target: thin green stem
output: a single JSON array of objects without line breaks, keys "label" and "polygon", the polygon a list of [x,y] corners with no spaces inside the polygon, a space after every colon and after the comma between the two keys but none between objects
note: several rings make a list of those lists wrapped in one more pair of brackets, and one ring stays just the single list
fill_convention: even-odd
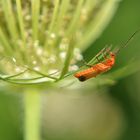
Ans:
[{"label": "thin green stem", "polygon": [[55,80],[57,80],[57,78],[49,75],[47,75],[39,71],[35,70],[31,68],[26,67],[28,68],[27,69],[36,73],[42,76]]},{"label": "thin green stem", "polygon": [[34,41],[38,39],[38,27],[39,23],[38,25],[39,21],[40,5],[40,0],[33,0],[31,1],[32,3],[32,24],[33,38]]},{"label": "thin green stem", "polygon": [[[59,3],[60,5],[60,0],[55,0],[54,4],[55,4],[53,12],[51,21],[49,27],[48,31],[50,35],[53,31],[55,26],[58,13]],[[48,39],[46,39],[45,43],[45,47],[47,47],[48,43]]]},{"label": "thin green stem", "polygon": [[60,11],[57,17],[57,22],[55,23],[57,23],[55,27],[55,31],[59,31],[61,27],[62,23],[63,25],[63,20],[64,16],[69,8],[70,4],[70,0],[63,0],[60,7]]},{"label": "thin green stem", "polygon": [[20,29],[21,35],[24,45],[25,48],[26,37],[25,36],[25,31],[24,27],[23,16],[21,4],[21,0],[16,0],[17,9],[18,19]]},{"label": "thin green stem", "polygon": [[7,0],[2,0],[2,4],[5,16],[7,25],[9,30],[9,32],[11,36],[13,39],[14,40],[16,40],[18,37],[17,30],[16,26],[17,27],[15,23],[15,20],[14,13],[13,13],[11,1]]},{"label": "thin green stem", "polygon": [[41,100],[41,94],[35,89],[27,89],[26,91],[25,89],[24,100],[25,117],[24,126],[24,140],[41,140],[40,135],[40,118],[41,120],[40,116]]},{"label": "thin green stem", "polygon": [[5,35],[1,27],[0,28],[0,39],[1,43],[4,47],[5,53],[8,54],[12,54],[12,50],[13,50],[10,44],[9,43],[7,36]]},{"label": "thin green stem", "polygon": [[28,58],[27,60],[28,57],[27,50],[26,37],[25,26],[23,18],[23,13],[22,9],[21,0],[16,0],[17,10],[18,21],[20,30],[21,37],[22,41],[22,46],[21,44],[20,49],[22,56],[23,62],[29,63],[28,62]]},{"label": "thin green stem", "polygon": [[66,35],[72,34],[76,29],[78,27],[79,23],[78,20],[79,22],[81,11],[81,9],[83,5],[84,0],[79,0],[77,5],[76,10],[73,14],[73,18],[70,24],[67,32]]},{"label": "thin green stem", "polygon": [[24,70],[24,71],[17,74],[5,77],[5,80],[8,79],[14,78],[19,76],[25,73],[27,70]]},{"label": "thin green stem", "polygon": [[51,21],[49,28],[49,33],[51,33],[53,29],[53,27],[54,27],[56,22],[55,22],[57,18],[59,5],[60,1],[61,0],[55,0],[55,5],[54,10]]},{"label": "thin green stem", "polygon": [[67,49],[66,59],[64,63],[64,66],[61,73],[60,80],[68,71],[68,70],[70,63],[73,52],[74,48],[74,41],[73,36],[70,42],[68,50]]},{"label": "thin green stem", "polygon": [[[26,80],[25,78],[13,78],[11,79],[10,78],[8,79],[9,81],[15,81],[16,82],[17,81],[17,83],[20,83],[20,82],[22,83],[27,81],[27,82],[30,82],[31,81],[33,83],[33,81],[38,80],[44,78],[44,76],[39,76],[34,78],[27,78]],[[7,79],[6,80],[7,80]]]}]

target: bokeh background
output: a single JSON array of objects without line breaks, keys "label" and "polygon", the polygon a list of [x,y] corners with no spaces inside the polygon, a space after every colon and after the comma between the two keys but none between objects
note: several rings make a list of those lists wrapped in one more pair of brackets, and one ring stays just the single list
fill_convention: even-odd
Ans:
[{"label": "bokeh background", "polygon": [[[100,84],[96,90],[90,89],[90,91],[82,90],[83,91],[78,90],[74,92],[68,91],[61,89],[56,93],[50,91],[43,93],[42,108],[42,138],[45,140],[140,140],[140,85],[139,87],[140,80],[140,72],[136,70],[134,74],[127,76],[121,77],[114,85],[106,87],[101,87]],[[101,48],[107,44],[119,45],[126,41],[129,36],[135,31],[140,28],[140,17],[139,10],[140,0],[123,0],[120,5],[115,15],[110,23],[101,36],[97,39],[95,43],[90,46],[84,53],[85,60],[90,60]],[[23,115],[24,117],[23,102],[22,95],[16,93],[6,92],[0,89],[0,140],[23,140]],[[124,49],[119,55],[117,59],[116,65],[114,69],[116,69],[129,63],[134,59],[136,60],[140,60],[140,44],[139,37],[140,39],[140,34],[133,39],[128,48]],[[135,65],[136,69],[140,67],[139,65]]]}]

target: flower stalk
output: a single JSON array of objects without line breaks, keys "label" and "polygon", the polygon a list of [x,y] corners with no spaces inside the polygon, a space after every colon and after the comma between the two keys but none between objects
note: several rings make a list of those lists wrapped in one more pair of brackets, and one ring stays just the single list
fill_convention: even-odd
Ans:
[{"label": "flower stalk", "polygon": [[41,96],[40,92],[34,89],[26,89],[24,93],[24,112],[25,116],[24,123],[24,140],[41,140],[40,132],[41,130],[40,131],[41,123],[41,115],[40,117],[41,111]]}]

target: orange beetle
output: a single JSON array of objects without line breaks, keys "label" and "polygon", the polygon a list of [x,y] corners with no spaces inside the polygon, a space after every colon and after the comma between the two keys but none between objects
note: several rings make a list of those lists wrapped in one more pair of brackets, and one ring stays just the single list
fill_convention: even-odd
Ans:
[{"label": "orange beetle", "polygon": [[104,53],[104,51],[108,52],[109,53],[109,57],[107,58],[104,54],[104,61],[98,63],[94,65],[90,65],[86,64],[86,65],[91,68],[89,68],[79,72],[75,73],[74,76],[79,79],[79,81],[83,82],[84,81],[93,77],[96,77],[98,75],[108,71],[112,68],[115,63],[115,60],[116,56],[120,50],[121,49],[127,46],[130,41],[135,35],[139,30],[137,30],[137,31],[133,33],[123,46],[118,49],[114,52],[111,52],[109,47],[108,49],[103,48],[95,57],[99,62],[98,57],[99,55]]},{"label": "orange beetle", "polygon": [[[106,72],[111,69],[115,62],[115,57],[116,55],[114,53],[110,52],[110,58],[106,58],[103,62],[97,63],[96,65],[90,66],[91,67],[80,72],[78,72],[75,74],[73,75],[81,81],[84,81],[90,78],[95,77],[100,74]],[[88,64],[87,66],[89,66]]]}]

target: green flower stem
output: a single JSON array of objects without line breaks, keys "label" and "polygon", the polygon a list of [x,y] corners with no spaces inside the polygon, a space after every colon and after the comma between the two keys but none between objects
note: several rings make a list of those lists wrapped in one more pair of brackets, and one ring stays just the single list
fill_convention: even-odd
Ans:
[{"label": "green flower stem", "polygon": [[20,29],[21,35],[24,45],[25,48],[25,43],[26,45],[25,41],[26,42],[25,32],[23,18],[22,9],[21,4],[21,0],[16,0],[17,9],[18,19]]},{"label": "green flower stem", "polygon": [[64,64],[64,66],[61,73],[60,80],[68,71],[68,67],[69,69],[70,61],[73,53],[74,47],[74,43],[73,45],[74,41],[74,39],[73,36],[70,42],[69,47],[67,51],[66,58]]},{"label": "green flower stem", "polygon": [[20,34],[22,41],[22,46],[21,44],[19,49],[21,50],[19,50],[21,54],[23,62],[29,63],[28,62],[28,58],[27,60],[28,56],[27,51],[27,47],[26,36],[25,25],[23,17],[23,12],[22,7],[21,0],[16,0],[17,10],[17,17],[20,30]]},{"label": "green flower stem", "polygon": [[11,45],[9,44],[7,36],[5,35],[1,27],[0,28],[0,43],[5,46],[4,49],[4,53],[10,55],[12,55],[12,51],[13,49]]},{"label": "green flower stem", "polygon": [[39,20],[38,22],[40,11],[40,0],[33,0],[31,1],[32,5],[32,24],[33,38],[34,41],[38,39],[38,28]]},{"label": "green flower stem", "polygon": [[41,94],[35,89],[27,89],[25,90],[24,99],[24,104],[25,112],[24,133],[24,140],[41,140],[40,135],[40,121],[41,117],[40,119],[41,98]]},{"label": "green flower stem", "polygon": [[[51,34],[54,30],[54,26],[55,28],[56,21],[58,14],[58,10],[60,2],[60,0],[55,0],[55,4],[54,9],[52,16],[52,17],[49,27],[48,32]],[[47,47],[48,43],[48,42],[47,38],[45,42],[45,47]]]},{"label": "green flower stem", "polygon": [[79,1],[76,8],[75,13],[72,15],[74,15],[72,20],[70,24],[67,32],[66,35],[72,34],[76,29],[76,27],[77,27],[79,22],[78,22],[80,17],[82,5],[84,1],[85,0],[79,0]]},{"label": "green flower stem", "polygon": [[49,33],[51,33],[53,29],[54,25],[55,27],[56,22],[55,22],[57,18],[59,5],[60,4],[60,0],[55,0],[55,5],[53,14],[51,22],[49,28]]},{"label": "green flower stem", "polygon": [[18,36],[17,32],[17,28],[15,27],[17,27],[15,21],[14,13],[13,13],[11,1],[7,0],[2,0],[2,4],[5,16],[7,25],[8,25],[8,30],[9,28],[10,36],[14,39],[12,40],[17,40]]},{"label": "green flower stem", "polygon": [[55,27],[54,26],[55,30],[54,28],[55,32],[59,31],[63,23],[63,20],[64,16],[66,13],[69,7],[70,1],[71,0],[65,0],[61,2],[63,3],[61,4],[59,14],[57,18],[57,22],[55,23],[57,23]]}]

